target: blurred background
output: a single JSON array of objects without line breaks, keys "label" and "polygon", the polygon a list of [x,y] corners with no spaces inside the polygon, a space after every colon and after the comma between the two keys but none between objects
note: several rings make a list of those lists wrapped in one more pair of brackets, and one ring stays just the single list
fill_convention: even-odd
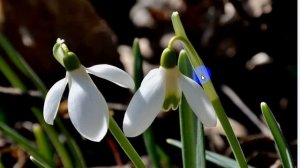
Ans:
[{"label": "blurred background", "polygon": [[[11,0],[0,0],[0,31],[24,58],[46,85],[49,89],[57,81],[65,76],[65,70],[56,61],[52,55],[52,47],[58,37],[63,38],[70,49],[78,55],[83,65],[88,67],[97,64],[112,64],[132,73],[132,57],[131,48],[134,38],[139,37],[144,62],[143,66],[145,75],[150,69],[158,66],[161,52],[168,44],[169,39],[174,35],[171,19],[171,15],[174,10],[179,12],[188,37],[211,72],[211,78],[227,114],[232,120],[234,130],[238,137],[247,159],[251,165],[258,167],[280,167],[274,146],[262,119],[260,108],[260,102],[264,101],[269,105],[278,121],[290,147],[296,162],[297,140],[297,33],[297,1],[261,0],[144,0],[126,0],[122,1],[114,0],[67,0],[63,1],[53,0],[29,0],[25,1]],[[31,105],[43,107],[43,99],[28,93],[16,93],[6,78],[0,72],[0,110],[2,118],[12,127],[26,137],[32,139],[32,124],[37,122],[30,110]],[[95,143],[82,139],[74,129],[67,116],[67,110],[63,101],[60,111],[60,115],[68,129],[78,142],[89,167],[100,166],[112,166],[117,164],[118,157],[125,165],[129,160],[109,133],[100,143]],[[173,167],[181,167],[181,154],[180,150],[166,143],[166,138],[179,139],[179,129],[178,112],[173,111],[161,114],[153,123],[153,129],[157,142],[170,157]],[[126,106],[132,95],[130,91],[119,87],[104,80],[93,78],[111,107],[115,112],[114,118],[121,124]],[[21,152],[11,140],[1,135],[0,147],[1,161],[10,168],[17,163],[21,167],[31,167],[25,152]],[[207,149],[232,157],[231,151],[221,128],[219,127],[206,131],[206,139]],[[6,60],[32,90],[36,90],[30,81],[16,69],[2,48],[0,48],[0,57]],[[141,155],[146,155],[142,137],[129,139]]]}]

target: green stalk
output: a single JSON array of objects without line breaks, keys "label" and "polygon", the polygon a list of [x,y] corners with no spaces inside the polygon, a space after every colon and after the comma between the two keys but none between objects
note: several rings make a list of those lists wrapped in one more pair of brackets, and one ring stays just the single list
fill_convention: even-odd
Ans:
[{"label": "green stalk", "polygon": [[136,168],[146,168],[143,162],[140,157],[131,144],[125,136],[122,131],[119,127],[115,120],[110,116],[109,127],[109,129],[112,134],[118,142],[119,144],[130,159]]},{"label": "green stalk", "polygon": [[[203,87],[205,92],[208,96],[215,110],[221,124],[226,134],[226,136],[233,152],[236,159],[240,167],[243,168],[247,167],[247,163],[244,155],[242,151],[239,143],[234,133],[230,124],[227,116],[225,112],[217,94],[210,79],[208,79],[207,82],[203,83],[202,84]],[[179,13],[175,12],[172,15],[172,21],[173,25],[177,38],[176,37],[171,40],[169,44],[173,44],[175,40],[180,39],[183,43],[185,49],[186,49],[188,57],[194,69],[195,69],[200,66],[204,66],[204,64],[188,39],[186,35],[178,14]],[[199,74],[199,72],[195,71],[196,75],[201,79],[201,76],[207,74]]]},{"label": "green stalk", "polygon": [[50,126],[44,122],[44,121],[41,110],[40,110],[37,108],[33,107],[32,110],[35,115],[48,135],[57,152],[60,157],[64,167],[68,168],[72,168],[73,166],[73,165],[69,156],[67,152],[67,151],[64,146],[60,141],[58,137],[60,137],[59,136],[52,126]]},{"label": "green stalk", "polygon": [[[143,72],[142,65],[143,61],[139,45],[139,41],[138,38],[135,38],[133,44],[132,48],[134,59],[134,72],[133,70],[134,75],[133,76],[135,84],[135,90],[139,90],[138,89],[140,86],[143,79]],[[143,134],[143,138],[146,149],[154,168],[159,168],[160,166],[159,158],[155,142],[155,139],[152,130],[151,125]]]},{"label": "green stalk", "polygon": [[10,138],[14,141],[25,151],[30,155],[31,155],[37,160],[48,168],[54,167],[55,166],[40,153],[38,151],[36,147],[29,141],[11,128],[6,125],[7,124],[1,123],[0,124],[0,129],[2,133],[6,136]]},{"label": "green stalk", "polygon": [[285,139],[277,122],[272,112],[268,106],[265,102],[262,102],[261,105],[261,110],[269,128],[270,128],[272,134],[277,148],[276,148],[280,157],[282,164],[284,168],[293,168],[295,167],[293,162],[292,159],[290,151]]}]

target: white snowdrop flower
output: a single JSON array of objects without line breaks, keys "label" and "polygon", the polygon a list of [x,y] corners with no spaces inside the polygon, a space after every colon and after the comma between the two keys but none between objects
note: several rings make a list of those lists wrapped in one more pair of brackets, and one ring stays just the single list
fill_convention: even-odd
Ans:
[{"label": "white snowdrop flower", "polygon": [[216,125],[217,121],[217,117],[208,97],[204,92],[201,86],[191,79],[181,73],[177,67],[176,52],[167,48],[163,53],[161,59],[161,67],[151,70],[145,77],[142,82],[140,87],[134,95],[126,111],[123,123],[123,131],[127,137],[134,137],[139,135],[145,131],[151,124],[162,108],[164,110],[177,109],[181,99],[182,93],[184,94],[188,103],[195,114],[204,125],[208,127],[212,127]]},{"label": "white snowdrop flower", "polygon": [[60,102],[67,83],[69,85],[68,108],[70,119],[77,131],[84,137],[89,140],[99,142],[105,135],[108,129],[109,119],[109,110],[106,101],[90,77],[88,73],[92,74],[96,76],[110,81],[122,87],[133,89],[134,87],[134,83],[131,77],[125,71],[113,66],[104,64],[100,65],[97,65],[87,68],[81,65],[76,55],[69,51],[63,40],[58,39],[56,44],[54,45],[53,52],[55,57],[65,68],[67,70],[66,77],[55,83],[50,89],[46,96],[43,111],[44,120],[49,124],[53,125],[54,120],[57,114]]}]

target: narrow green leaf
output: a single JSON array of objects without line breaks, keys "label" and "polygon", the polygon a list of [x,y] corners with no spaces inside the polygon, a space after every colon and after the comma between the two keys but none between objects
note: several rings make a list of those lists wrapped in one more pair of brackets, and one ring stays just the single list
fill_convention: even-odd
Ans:
[{"label": "narrow green leaf", "polygon": [[143,134],[144,143],[146,148],[147,152],[148,153],[154,168],[158,168],[162,167],[160,165],[160,159],[157,151],[157,147],[156,147],[157,145],[155,144],[155,140],[152,130],[151,125]]},{"label": "narrow green leaf", "polygon": [[[205,152],[206,154],[206,160],[219,166],[226,168],[239,168],[239,166],[236,161],[232,159],[222,155],[218,154],[217,153],[206,150]],[[182,143],[180,141],[172,139],[167,139],[167,143],[168,143],[176,147],[181,148],[182,148]],[[248,165],[249,168],[253,168],[255,167],[251,166]]]},{"label": "narrow green leaf", "polygon": [[35,158],[41,163],[47,167],[53,167],[55,166],[40,153],[38,151],[35,145],[34,145],[29,141],[11,128],[4,124],[5,123],[0,123],[0,129],[3,134],[7,137],[12,139],[14,141],[25,151],[31,155]]},{"label": "narrow green leaf", "polygon": [[[140,49],[139,43],[139,39],[137,38],[135,38],[133,43],[132,50],[134,58],[134,68],[133,66],[134,72],[134,76],[133,76],[135,84],[135,90],[137,90],[140,86],[143,79],[143,70],[142,66],[143,60]],[[154,168],[159,168],[160,166],[159,156],[157,150],[154,137],[151,126],[143,133],[143,138],[146,149]]]},{"label": "narrow green leaf", "polygon": [[5,168],[2,162],[2,158],[0,156],[0,168]]},{"label": "narrow green leaf", "polygon": [[75,162],[76,167],[79,168],[85,168],[87,167],[81,151],[78,145],[75,140],[66,129],[63,124],[61,120],[58,117],[55,121],[55,122],[58,126],[61,131],[66,138],[66,143],[70,150]]},{"label": "narrow green leaf", "polygon": [[135,38],[133,44],[132,49],[134,60],[134,72],[133,70],[134,75],[133,76],[135,84],[135,89],[137,90],[140,86],[143,79],[143,67],[142,69],[143,60],[140,49],[139,43],[139,39],[137,38]]},{"label": "narrow green leaf", "polygon": [[30,156],[30,159],[37,167],[42,168],[49,168],[51,167],[46,167],[48,166],[43,164],[43,163],[36,159],[32,156]]},{"label": "narrow green leaf", "polygon": [[59,137],[58,133],[56,132],[52,126],[47,125],[44,121],[41,110],[37,108],[33,107],[32,110],[32,111],[37,118],[48,135],[57,152],[60,157],[64,167],[67,168],[72,168],[73,166],[73,165],[67,151],[64,146],[60,141],[58,137]]},{"label": "narrow green leaf", "polygon": [[[199,144],[203,144],[203,136],[198,138],[197,127],[197,117],[195,116],[183,94],[182,95],[181,102],[179,108],[180,129],[182,145],[183,146],[181,149],[182,151],[183,167],[188,168],[205,167],[205,156],[200,158],[204,159],[198,162],[197,159],[197,155],[196,151],[198,151],[197,146],[197,139],[202,142],[199,142]],[[183,49],[180,53],[178,62],[179,70],[185,75],[191,77],[192,75],[192,69],[188,59],[185,51]],[[199,146],[203,148],[199,149],[204,151],[203,146]],[[201,165],[197,165],[197,163],[201,163]],[[205,155],[205,152],[200,152],[202,153]]]},{"label": "narrow green leaf", "polygon": [[295,167],[293,162],[292,159],[290,151],[285,139],[279,126],[272,112],[268,106],[264,101],[263,103],[262,101],[261,106],[262,113],[266,121],[268,126],[270,129],[273,136],[274,140],[276,144],[277,150],[282,162],[284,168],[293,168]]},{"label": "narrow green leaf", "polygon": [[161,165],[162,165],[161,167],[167,168],[172,167],[171,164],[169,156],[165,153],[165,152],[160,146],[156,145],[156,150],[158,154],[160,161]]},{"label": "narrow green leaf", "polygon": [[39,124],[34,124],[33,127],[33,132],[36,139],[37,146],[39,151],[46,159],[50,161],[50,160],[54,161],[53,158],[53,153],[52,146],[49,141],[49,140],[46,136],[41,127]]},{"label": "narrow green leaf", "polygon": [[13,86],[22,90],[23,91],[27,90],[26,89],[25,85],[22,83],[14,72],[10,67],[8,64],[0,54],[0,70],[4,75],[7,79],[12,85]]},{"label": "narrow green leaf", "polygon": [[31,79],[33,83],[41,93],[41,94],[45,96],[47,92],[47,90],[45,86],[38,76],[36,74],[26,62],[20,54],[21,53],[18,53],[4,36],[0,32],[0,45],[5,51],[11,60],[22,73],[26,76]]}]

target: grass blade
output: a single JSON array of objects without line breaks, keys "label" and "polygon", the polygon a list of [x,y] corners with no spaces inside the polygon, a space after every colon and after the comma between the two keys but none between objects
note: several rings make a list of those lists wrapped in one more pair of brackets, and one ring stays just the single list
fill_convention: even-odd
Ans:
[{"label": "grass blade", "polygon": [[266,103],[262,101],[261,106],[262,113],[267,123],[267,124],[270,129],[274,139],[277,149],[279,155],[281,159],[283,167],[286,168],[293,168],[295,167],[288,147],[285,139],[277,122],[273,114]]},{"label": "grass blade", "polygon": [[45,86],[38,76],[36,74],[26,62],[20,54],[21,53],[18,53],[4,36],[0,32],[0,45],[5,51],[11,60],[22,73],[26,76],[31,79],[33,83],[41,93],[44,97],[46,95],[47,91]]},{"label": "grass blade", "polygon": [[[239,168],[239,166],[236,161],[236,160],[226,157],[222,155],[218,154],[217,153],[206,150],[205,152],[206,154],[206,160],[217,165],[221,167],[228,168]],[[180,141],[172,139],[167,139],[167,143],[168,143],[176,147],[181,148],[182,148],[182,143]],[[253,168],[255,167],[251,166],[248,165],[249,168]]]},{"label": "grass blade", "polygon": [[20,80],[14,72],[10,67],[6,61],[4,60],[2,56],[0,56],[0,70],[11,84],[15,87],[20,89],[24,91],[26,90],[26,87],[25,86]]},{"label": "grass blade", "polygon": [[60,141],[58,137],[59,137],[57,132],[56,132],[52,126],[47,125],[44,121],[41,110],[40,110],[37,108],[33,107],[32,110],[33,114],[34,113],[38,120],[41,124],[43,128],[46,132],[48,135],[57,152],[60,157],[64,167],[68,168],[72,168],[73,166],[73,165],[67,151],[64,146]]},{"label": "grass blade", "polygon": [[48,138],[47,137],[39,124],[34,124],[33,127],[33,132],[36,139],[36,142],[38,149],[43,156],[48,160],[53,160],[53,152],[52,147],[50,143]]},{"label": "grass blade", "polygon": [[0,129],[2,133],[6,136],[10,138],[18,144],[21,148],[32,156],[46,167],[53,167],[55,166],[40,153],[38,151],[36,147],[29,141],[11,128],[4,124],[5,123],[0,123]]}]

